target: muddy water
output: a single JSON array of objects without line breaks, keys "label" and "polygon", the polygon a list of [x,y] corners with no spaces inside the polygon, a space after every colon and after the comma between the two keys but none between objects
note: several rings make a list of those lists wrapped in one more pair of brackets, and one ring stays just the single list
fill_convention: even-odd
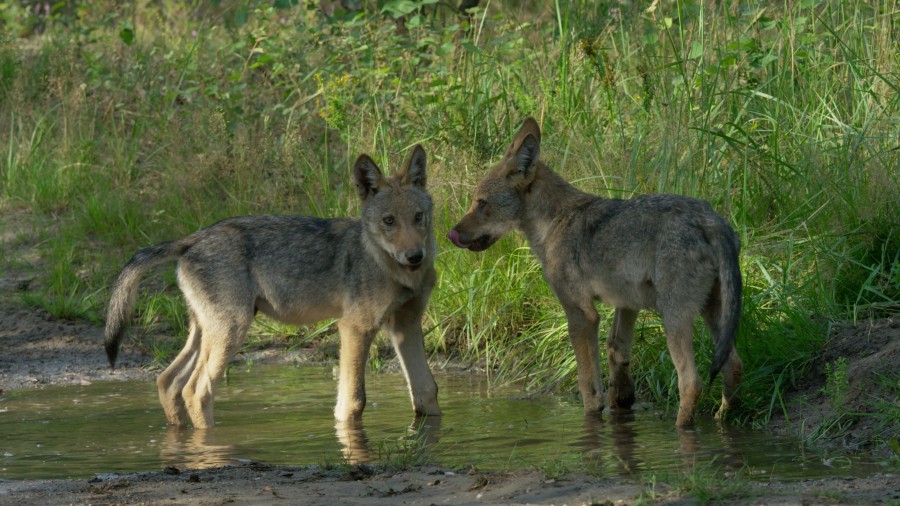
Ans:
[{"label": "muddy water", "polygon": [[437,376],[444,417],[422,421],[413,418],[404,382],[400,374],[370,374],[367,378],[368,404],[362,425],[336,427],[332,417],[336,388],[332,367],[234,366],[217,393],[215,430],[167,430],[153,382],[114,382],[9,393],[0,403],[0,479],[78,477],[175,467],[204,467],[250,461],[290,465],[396,460],[425,455],[428,461],[446,465],[472,465],[489,471],[537,466],[551,472],[587,468],[609,476],[717,465],[766,479],[870,474],[881,468],[864,457],[806,454],[793,442],[746,429],[722,429],[710,420],[701,420],[692,431],[676,431],[671,417],[646,408],[629,414],[586,418],[577,399],[564,400],[549,396],[526,400],[516,388],[489,388],[482,376],[461,374]]}]

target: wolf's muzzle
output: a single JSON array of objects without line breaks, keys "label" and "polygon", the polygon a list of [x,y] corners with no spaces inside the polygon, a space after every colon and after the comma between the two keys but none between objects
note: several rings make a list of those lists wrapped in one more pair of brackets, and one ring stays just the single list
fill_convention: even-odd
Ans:
[{"label": "wolf's muzzle", "polygon": [[417,249],[408,251],[403,254],[403,260],[401,263],[407,268],[411,270],[416,270],[423,265],[423,262],[425,258],[425,252],[421,249]]},{"label": "wolf's muzzle", "polygon": [[447,235],[448,239],[456,246],[460,248],[467,249],[474,252],[478,252],[483,251],[490,247],[496,240],[496,238],[486,235],[480,236],[468,242],[464,241],[456,229],[452,229]]}]

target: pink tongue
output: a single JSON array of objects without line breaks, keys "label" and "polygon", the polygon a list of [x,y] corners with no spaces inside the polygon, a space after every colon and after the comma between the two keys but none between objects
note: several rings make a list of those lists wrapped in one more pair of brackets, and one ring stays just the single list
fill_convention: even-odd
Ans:
[{"label": "pink tongue", "polygon": [[460,241],[458,232],[454,228],[448,232],[447,236],[450,241],[455,245],[460,248],[468,248],[470,244],[464,243]]}]

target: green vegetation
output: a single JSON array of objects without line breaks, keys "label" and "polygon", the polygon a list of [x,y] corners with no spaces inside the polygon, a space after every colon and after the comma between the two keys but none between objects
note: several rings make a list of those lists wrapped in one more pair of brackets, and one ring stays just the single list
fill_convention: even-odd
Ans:
[{"label": "green vegetation", "polygon": [[826,384],[822,391],[828,398],[834,410],[838,412],[845,411],[849,387],[849,379],[847,371],[846,357],[840,357],[832,363],[826,365]]},{"label": "green vegetation", "polygon": [[642,498],[650,504],[659,503],[655,488],[658,482],[669,484],[672,488],[670,494],[679,497],[691,497],[699,504],[707,504],[726,501],[751,496],[750,483],[744,472],[724,472],[720,465],[714,462],[708,462],[687,467],[678,472],[652,474],[644,478],[645,490]]},{"label": "green vegetation", "polygon": [[[357,206],[349,175],[354,158],[363,151],[393,169],[415,142],[427,146],[438,235],[443,235],[468,207],[470,190],[527,115],[543,123],[545,161],[580,188],[614,198],[649,192],[672,192],[706,198],[735,225],[743,240],[744,308],[738,345],[747,373],[735,421],[763,426],[782,405],[782,392],[810,370],[813,353],[824,341],[827,320],[876,317],[900,311],[900,233],[898,227],[898,77],[895,1],[706,2],[691,0],[625,1],[485,2],[465,17],[444,3],[421,0],[367,2],[365,11],[324,17],[304,2],[239,0],[187,2],[61,2],[40,15],[25,2],[0,2],[0,196],[4,213],[33,213],[45,219],[38,289],[24,298],[60,317],[102,321],[109,283],[130,255],[141,246],[186,234],[228,216],[260,213],[355,214]],[[514,233],[480,256],[444,245],[437,262],[440,279],[426,317],[428,350],[486,363],[497,380],[574,393],[574,361],[565,332],[565,319],[522,238]],[[644,313],[636,339],[634,363],[640,398],[673,408],[678,388],[657,315]],[[180,337],[186,334],[183,306],[171,273],[146,282],[138,322]],[[330,333],[329,322],[303,329],[267,324],[255,326],[255,338],[288,335],[297,340]],[[712,343],[697,339],[700,371],[708,366]],[[713,413],[721,394],[708,388],[699,410]],[[603,329],[608,329],[612,310],[602,307]]]}]

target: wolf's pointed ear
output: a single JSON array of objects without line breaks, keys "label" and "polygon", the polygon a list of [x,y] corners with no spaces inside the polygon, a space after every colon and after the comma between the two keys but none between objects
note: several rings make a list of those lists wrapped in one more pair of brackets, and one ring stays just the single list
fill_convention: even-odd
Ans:
[{"label": "wolf's pointed ear", "polygon": [[539,141],[533,135],[529,133],[521,140],[516,151],[511,155],[512,163],[507,172],[507,177],[511,179],[515,185],[521,189],[527,187],[533,180],[535,176],[535,168],[539,159],[540,149]]},{"label": "wolf's pointed ear", "polygon": [[401,172],[401,183],[405,185],[415,185],[425,190],[427,182],[427,174],[426,170],[427,164],[427,158],[426,153],[422,146],[417,144],[410,155]]},{"label": "wolf's pointed ear", "polygon": [[539,158],[540,152],[540,145],[539,140],[529,133],[522,141],[514,155],[516,167],[519,172],[526,173],[530,172],[536,164]]},{"label": "wolf's pointed ear", "polygon": [[511,156],[518,151],[526,137],[530,135],[533,136],[539,146],[541,139],[541,133],[539,125],[534,118],[528,117],[523,123],[507,150],[506,152],[506,156]]},{"label": "wolf's pointed ear", "polygon": [[358,158],[354,165],[353,176],[357,191],[361,199],[365,200],[366,198],[374,195],[378,192],[383,176],[381,171],[375,162],[367,154],[361,154]]}]

